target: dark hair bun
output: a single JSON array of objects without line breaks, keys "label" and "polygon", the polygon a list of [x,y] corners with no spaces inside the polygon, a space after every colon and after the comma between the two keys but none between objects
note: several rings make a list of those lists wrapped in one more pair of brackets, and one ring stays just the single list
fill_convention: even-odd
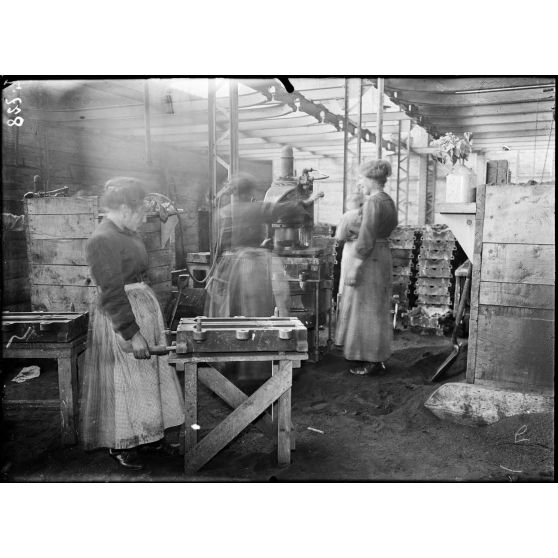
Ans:
[{"label": "dark hair bun", "polygon": [[373,179],[381,183],[385,183],[387,177],[391,175],[392,170],[389,161],[379,159],[381,160],[373,160],[363,164],[360,170],[361,174],[368,178]]},{"label": "dark hair bun", "polygon": [[250,175],[242,173],[233,178],[230,183],[231,188],[233,192],[241,196],[248,194],[252,192],[257,189],[257,184],[254,178]]},{"label": "dark hair bun", "polygon": [[142,204],[147,192],[144,183],[137,179],[129,177],[116,177],[108,181],[105,185],[105,191],[100,204],[107,209],[118,209],[121,205],[125,205],[129,207],[133,210],[137,210]]}]

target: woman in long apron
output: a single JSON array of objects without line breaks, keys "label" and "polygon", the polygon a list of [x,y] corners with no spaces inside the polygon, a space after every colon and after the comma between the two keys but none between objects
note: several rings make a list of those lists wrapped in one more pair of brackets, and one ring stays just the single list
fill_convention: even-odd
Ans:
[{"label": "woman in long apron", "polygon": [[351,257],[344,260],[345,266],[344,277],[345,281],[338,319],[341,327],[336,338],[336,344],[342,345],[345,358],[353,363],[349,372],[359,375],[385,371],[384,362],[391,356],[392,350],[393,333],[391,322],[392,260],[388,237],[397,225],[397,210],[391,197],[383,191],[387,178],[391,173],[390,162],[382,160],[375,160],[365,163],[360,170],[360,178],[364,195],[369,196],[362,209],[362,221]]},{"label": "woman in long apron", "polygon": [[108,212],[87,243],[86,257],[99,291],[97,302],[92,308],[82,389],[81,410],[81,439],[85,449],[108,448],[110,455],[124,468],[137,470],[144,468],[137,451],[138,447],[164,453],[172,453],[172,447],[164,442],[165,430],[185,422],[181,390],[175,371],[169,364],[166,356],[150,356],[148,346],[164,344],[164,322],[158,301],[152,289],[142,281],[148,265],[147,251],[137,231],[143,219],[145,190],[139,180],[120,176],[106,183],[102,204]]},{"label": "woman in long apron", "polygon": [[[282,316],[289,316],[289,286],[281,259],[265,246],[264,235],[265,225],[272,223],[274,219],[287,215],[303,215],[317,198],[323,197],[323,193],[316,193],[303,201],[273,203],[256,201],[257,184],[251,177],[243,175],[232,179],[231,184],[232,193],[236,196],[234,206],[228,205],[221,210],[220,217],[224,252],[220,256],[213,274],[206,287],[207,296],[205,306],[206,315],[212,317],[229,317],[234,316],[257,317],[268,317],[273,315],[275,310]],[[230,366],[229,370],[235,369],[233,378],[243,381],[256,381],[261,379],[269,368],[266,363],[239,363],[235,366]]]}]

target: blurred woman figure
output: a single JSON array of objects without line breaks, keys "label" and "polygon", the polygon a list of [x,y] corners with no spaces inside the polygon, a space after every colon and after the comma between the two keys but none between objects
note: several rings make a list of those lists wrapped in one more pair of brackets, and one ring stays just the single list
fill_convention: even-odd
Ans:
[{"label": "blurred woman figure", "polygon": [[[365,200],[362,191],[360,190],[351,194],[347,200],[347,210],[343,215],[337,227],[335,236],[338,242],[341,246],[341,256],[340,275],[338,292],[340,304],[344,288],[345,278],[347,268],[352,265],[359,231],[362,220],[362,206]],[[346,320],[342,322],[340,318],[343,317],[338,310],[338,317],[336,325],[335,346],[342,346],[347,325]]]},{"label": "blurred woman figure", "polygon": [[343,346],[345,359],[355,362],[349,372],[356,374],[380,373],[385,370],[384,361],[391,357],[393,334],[391,319],[392,261],[388,238],[397,224],[397,210],[391,197],[383,191],[387,178],[392,173],[389,161],[375,160],[364,164],[360,169],[360,179],[364,196],[369,196],[362,208],[362,218],[352,256],[346,260],[345,281],[339,315],[340,329],[335,343]]},{"label": "blurred woman figure", "polygon": [[223,253],[218,261],[215,271],[206,288],[207,294],[205,311],[207,316],[222,317],[240,316],[253,317],[273,316],[276,306],[280,316],[288,316],[288,308],[289,288],[280,258],[273,254],[267,246],[264,231],[266,225],[287,214],[303,214],[317,197],[323,197],[323,193],[318,193],[301,202],[289,202],[269,203],[256,200],[258,186],[250,176],[241,176],[231,181],[231,190],[235,197],[235,202],[224,207],[220,214]]},{"label": "blurred woman figure", "polygon": [[108,448],[110,455],[125,469],[139,469],[144,468],[135,449],[141,446],[154,452],[173,453],[173,448],[164,442],[165,429],[184,423],[184,415],[181,391],[175,371],[168,363],[166,356],[150,357],[148,345],[165,344],[163,319],[157,298],[151,288],[142,281],[148,265],[147,252],[138,231],[144,216],[144,198],[146,193],[141,183],[133,178],[120,177],[107,181],[102,203],[107,213],[87,243],[86,257],[99,291],[97,303],[92,309],[83,382],[81,416],[81,438],[85,449]]},{"label": "blurred woman figure", "polygon": [[[265,239],[265,225],[287,215],[303,215],[314,200],[323,197],[323,193],[315,194],[303,201],[272,203],[257,201],[257,185],[250,176],[241,176],[231,181],[231,190],[235,197],[235,201],[222,209],[220,215],[223,252],[218,261],[215,270],[206,287],[207,294],[205,308],[205,314],[210,317],[266,317],[273,316],[276,307],[280,317],[289,316],[289,285],[281,259],[272,253],[270,239]],[[259,382],[269,371],[269,363],[244,362],[226,367],[226,372],[232,379],[244,382]]]}]

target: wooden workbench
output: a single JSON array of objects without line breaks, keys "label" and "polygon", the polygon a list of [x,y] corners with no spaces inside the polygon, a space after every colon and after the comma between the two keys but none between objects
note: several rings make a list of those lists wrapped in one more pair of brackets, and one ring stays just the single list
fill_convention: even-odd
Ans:
[{"label": "wooden workbench", "polygon": [[[174,365],[178,372],[184,371],[185,422],[181,438],[181,445],[184,451],[185,472],[190,473],[196,472],[252,423],[267,435],[277,439],[278,462],[280,466],[290,464],[290,454],[294,444],[291,419],[291,394],[293,361],[307,360],[308,354],[302,353],[259,352],[261,353],[217,353],[181,355],[172,355],[169,359],[169,363]],[[252,395],[248,396],[213,367],[212,363],[241,362],[246,361],[269,361],[272,365],[272,376]],[[234,409],[225,419],[202,439],[198,441],[197,392],[198,380]],[[277,419],[276,423],[264,412],[277,401]]]},{"label": "wooden workbench", "polygon": [[[3,358],[34,359],[56,359],[58,364],[59,403],[54,400],[53,404],[59,407],[61,420],[61,439],[63,444],[68,445],[77,443],[78,413],[78,361],[81,361],[85,353],[87,335],[84,334],[68,342],[50,342],[46,343],[34,342],[13,343],[9,348],[3,350]],[[25,404],[16,400],[10,401],[11,405]]]}]

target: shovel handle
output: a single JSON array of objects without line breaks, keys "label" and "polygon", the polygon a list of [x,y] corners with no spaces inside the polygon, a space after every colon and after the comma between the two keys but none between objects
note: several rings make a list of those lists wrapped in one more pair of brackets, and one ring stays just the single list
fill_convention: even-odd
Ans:
[{"label": "shovel handle", "polygon": [[458,308],[457,313],[455,319],[455,324],[452,339],[454,346],[457,345],[457,330],[462,319],[466,303],[468,299],[469,295],[470,288],[472,276],[472,261],[469,266],[467,274],[466,279],[460,299]]}]

